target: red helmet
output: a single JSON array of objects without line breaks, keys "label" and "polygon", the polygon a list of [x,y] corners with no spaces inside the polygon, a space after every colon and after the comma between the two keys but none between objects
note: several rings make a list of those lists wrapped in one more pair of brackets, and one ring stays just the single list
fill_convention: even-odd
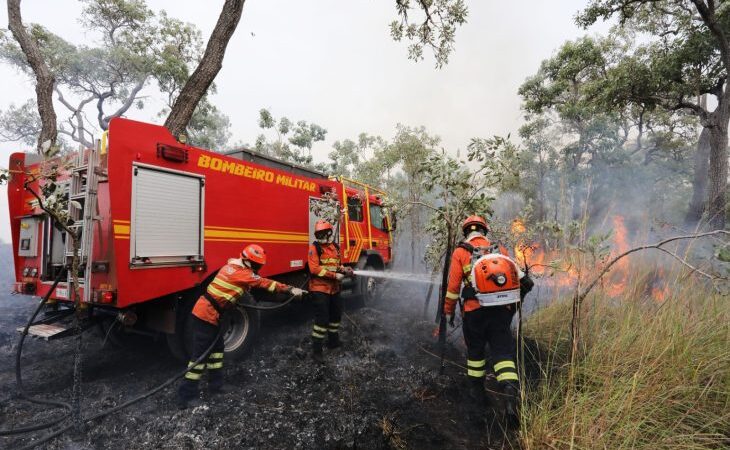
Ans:
[{"label": "red helmet", "polygon": [[253,262],[262,266],[266,264],[266,255],[264,249],[260,245],[254,244],[250,244],[244,248],[241,254],[242,258]]},{"label": "red helmet", "polygon": [[483,228],[485,232],[489,232],[489,226],[485,219],[477,215],[473,215],[466,218],[462,225],[462,229],[465,235],[472,231],[478,229],[479,227]]},{"label": "red helmet", "polygon": [[333,231],[333,226],[328,222],[324,220],[318,220],[315,224],[315,231],[314,229],[315,234],[321,231],[323,231],[328,230]]}]

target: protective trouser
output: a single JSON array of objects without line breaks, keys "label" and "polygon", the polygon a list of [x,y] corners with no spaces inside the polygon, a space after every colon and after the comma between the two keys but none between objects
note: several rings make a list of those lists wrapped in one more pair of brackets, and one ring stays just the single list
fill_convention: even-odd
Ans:
[{"label": "protective trouser", "polygon": [[[213,325],[192,315],[193,327],[193,345],[191,359],[188,365],[189,368],[179,389],[178,393],[181,399],[188,400],[195,398],[198,394],[198,383],[206,369],[208,370],[208,386],[211,391],[215,391],[221,389],[223,382],[222,370],[223,366],[224,344],[222,334],[216,341],[219,331],[220,326]],[[206,360],[196,365],[194,363],[210,346],[216,340],[214,345],[211,352]]]},{"label": "protective trouser", "polygon": [[330,341],[339,341],[339,330],[342,313],[342,301],[339,293],[335,294],[328,294],[320,292],[311,292],[312,302],[315,312],[315,316],[312,334],[313,342],[315,346],[321,346],[324,341],[325,337],[329,337]]},{"label": "protective trouser", "polygon": [[510,327],[514,311],[514,305],[502,305],[504,306],[484,307],[464,313],[463,326],[464,336],[467,348],[467,374],[470,380],[476,382],[484,379],[487,369],[486,365],[485,346],[488,342],[490,348],[494,371],[497,380],[503,389],[508,385],[519,385],[518,375],[515,363],[516,344],[511,332]]}]

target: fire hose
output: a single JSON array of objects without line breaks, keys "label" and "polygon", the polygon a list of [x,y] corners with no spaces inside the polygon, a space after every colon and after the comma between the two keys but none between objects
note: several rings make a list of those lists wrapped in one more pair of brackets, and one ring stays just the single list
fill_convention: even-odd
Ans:
[{"label": "fire hose", "polygon": [[[71,405],[65,402],[37,399],[30,396],[23,390],[20,363],[23,344],[29,328],[59,282],[66,270],[62,270],[57,276],[48,293],[44,296],[26,325],[20,339],[16,355],[16,380],[22,398],[35,403],[62,407],[67,410],[66,414],[53,420],[38,424],[27,425],[9,430],[0,430],[0,436],[16,435],[49,428],[68,419],[72,409]],[[107,416],[149,397],[167,387],[185,375],[189,371],[187,367],[159,385],[117,406],[99,412],[91,416],[81,419],[81,422],[89,422]],[[48,434],[20,449],[21,450],[30,449],[47,442],[59,436],[74,427],[74,424],[70,424]],[[270,306],[262,306],[250,304],[242,304],[243,308],[259,310],[272,310],[281,308],[289,304],[296,297],[292,295],[284,302]],[[216,343],[223,333],[224,327],[220,326],[216,337],[211,344],[201,356],[192,363],[198,365],[208,358]],[[221,316],[221,324],[225,320]]]},{"label": "fire hose", "polygon": [[[15,358],[16,364],[15,370],[17,387],[20,397],[25,400],[37,404],[54,406],[62,408],[69,412],[73,409],[70,404],[66,402],[40,399],[28,395],[23,386],[21,368],[21,357],[24,340],[32,323],[66,272],[65,267],[56,277],[47,294],[41,300],[38,306],[23,329],[17,349]],[[65,420],[68,415],[64,415],[55,419],[45,422],[32,425],[25,425],[17,428],[0,430],[0,436],[6,436],[20,434],[39,430],[49,428]]]}]

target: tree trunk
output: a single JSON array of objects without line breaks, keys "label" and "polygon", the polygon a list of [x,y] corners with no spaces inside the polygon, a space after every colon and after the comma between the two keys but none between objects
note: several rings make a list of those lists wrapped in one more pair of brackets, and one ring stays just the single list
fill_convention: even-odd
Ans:
[{"label": "tree trunk", "polygon": [[708,204],[708,209],[709,223],[712,229],[724,229],[727,200],[726,195],[728,179],[728,119],[721,119],[717,125],[711,128],[710,137],[709,181]]},{"label": "tree trunk", "polygon": [[221,14],[208,42],[204,55],[196,69],[183,87],[172,108],[166,120],[165,125],[173,135],[177,137],[184,132],[200,100],[204,96],[220,70],[228,43],[233,34],[242,15],[242,10],[245,0],[226,0],[223,6]]},{"label": "tree trunk", "polygon": [[21,0],[7,0],[9,28],[19,44],[35,75],[36,81],[36,89],[37,105],[42,124],[41,130],[38,140],[37,149],[40,154],[45,143],[46,149],[56,145],[57,138],[57,119],[53,104],[53,91],[56,80],[45,62],[36,41],[29,35],[22,22],[20,7]]},{"label": "tree trunk", "polygon": [[700,134],[694,158],[693,193],[685,220],[685,225],[693,225],[699,222],[705,209],[706,205],[707,193],[706,195],[708,177],[710,153],[710,132],[708,128],[703,128]]}]

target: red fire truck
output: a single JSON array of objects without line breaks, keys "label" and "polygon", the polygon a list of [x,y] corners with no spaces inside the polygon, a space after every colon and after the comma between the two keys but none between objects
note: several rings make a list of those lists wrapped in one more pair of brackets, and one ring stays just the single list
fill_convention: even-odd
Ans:
[{"label": "red fire truck", "polygon": [[[68,212],[81,236],[79,283],[82,301],[88,306],[91,319],[113,335],[165,333],[170,348],[177,357],[185,358],[189,344],[185,337],[192,305],[219,268],[251,242],[263,245],[269,257],[261,275],[299,286],[305,285],[308,244],[313,240],[313,225],[321,211],[317,204],[339,202],[340,218],[336,233],[345,263],[357,269],[384,270],[392,259],[392,227],[384,206],[384,193],[363,183],[331,176],[244,149],[221,154],[180,143],[164,127],[118,118],[113,120],[95,149],[79,152],[72,168],[56,184],[68,194]],[[9,204],[17,293],[38,296],[47,294],[55,278],[72,257],[71,239],[51,223],[25,185],[41,162],[35,154],[15,153],[10,156]],[[50,295],[59,301],[60,309],[32,326],[30,333],[50,340],[74,333],[63,324],[63,318],[72,312],[70,274]],[[226,351],[236,356],[246,353],[259,328],[260,316],[250,309],[237,309],[225,337]],[[345,286],[370,302],[378,287],[374,279],[357,277]],[[266,293],[255,292],[256,300],[266,301]],[[38,192],[37,181],[27,185]]]}]

